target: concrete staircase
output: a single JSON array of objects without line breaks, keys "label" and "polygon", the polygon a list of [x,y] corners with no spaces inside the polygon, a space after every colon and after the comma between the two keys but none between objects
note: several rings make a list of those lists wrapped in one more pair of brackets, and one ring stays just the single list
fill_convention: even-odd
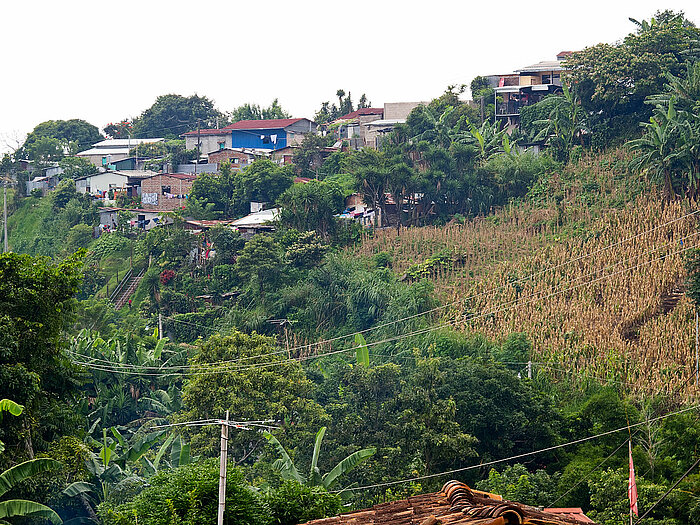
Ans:
[{"label": "concrete staircase", "polygon": [[122,308],[126,304],[127,304],[130,298],[133,294],[141,281],[145,273],[145,269],[143,269],[136,275],[134,275],[133,270],[129,270],[113,293],[110,298],[113,302],[117,310]]}]

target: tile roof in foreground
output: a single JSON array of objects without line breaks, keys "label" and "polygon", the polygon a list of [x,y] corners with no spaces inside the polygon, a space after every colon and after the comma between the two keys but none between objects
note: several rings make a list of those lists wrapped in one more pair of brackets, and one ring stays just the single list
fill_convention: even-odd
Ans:
[{"label": "tile roof in foreground", "polygon": [[439,492],[415,496],[400,500],[376,505],[371,508],[313,521],[306,525],[481,525],[509,525],[513,524],[552,525],[577,525],[594,523],[578,509],[548,509],[544,510],[513,502],[503,500],[500,496],[470,489],[466,484],[456,481],[448,481]]}]

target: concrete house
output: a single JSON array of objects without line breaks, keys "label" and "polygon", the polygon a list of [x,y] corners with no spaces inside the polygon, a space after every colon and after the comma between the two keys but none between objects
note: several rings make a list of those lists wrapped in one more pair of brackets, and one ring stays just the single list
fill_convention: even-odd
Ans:
[{"label": "concrete house", "polygon": [[110,190],[116,194],[123,193],[128,196],[135,197],[141,194],[141,181],[146,178],[153,176],[155,172],[131,170],[125,172],[113,170],[107,170],[96,174],[79,177],[75,180],[76,184],[76,188],[79,193],[86,193],[92,195],[97,198],[108,199]]},{"label": "concrete house", "polygon": [[247,148],[271,150],[276,150],[288,146],[301,144],[305,135],[311,133],[317,133],[317,124],[305,118],[290,119],[254,120],[246,120],[235,123],[228,127],[231,131],[231,148]]},{"label": "concrete house", "polygon": [[246,167],[259,158],[267,158],[271,155],[269,150],[238,148],[226,148],[207,154],[208,163],[216,165],[217,169],[220,169],[222,163],[229,162],[233,171],[239,171]]},{"label": "concrete house", "polygon": [[204,129],[189,131],[179,136],[185,139],[185,147],[189,150],[196,149],[198,141],[200,154],[208,154],[218,150],[229,149],[232,147],[231,142],[231,126],[214,129]]},{"label": "concrete house", "polygon": [[[106,140],[93,144],[92,148],[81,152],[77,153],[78,157],[85,158],[94,165],[100,167],[109,168],[115,162],[128,158],[130,150],[140,144],[147,144],[160,142],[164,142],[164,138],[142,138],[138,139],[135,138],[131,139],[112,139]],[[115,166],[110,169],[116,169]]]},{"label": "concrete house", "polygon": [[351,149],[360,149],[363,147],[374,147],[373,143],[368,143],[366,139],[367,129],[367,124],[374,121],[384,118],[384,108],[360,108],[356,110],[340,117],[331,123],[329,127],[333,132],[337,140],[347,140]]},{"label": "concrete house", "polygon": [[551,61],[542,61],[515,71],[517,75],[517,84],[513,80],[512,74],[503,76],[498,86],[494,88],[495,106],[495,119],[504,121],[507,126],[512,127],[519,125],[520,121],[520,112],[522,108],[539,102],[547,95],[561,91],[561,75],[566,71],[563,62],[572,52],[562,52],[557,55],[557,60]]}]

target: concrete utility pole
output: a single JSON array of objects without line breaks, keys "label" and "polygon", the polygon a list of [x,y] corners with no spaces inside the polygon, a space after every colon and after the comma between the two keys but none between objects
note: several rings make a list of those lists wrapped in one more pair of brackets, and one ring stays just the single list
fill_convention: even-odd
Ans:
[{"label": "concrete utility pole", "polygon": [[227,409],[225,422],[222,422],[221,435],[221,446],[220,469],[219,492],[218,512],[217,519],[217,525],[223,525],[225,508],[226,490],[227,466],[228,433],[229,412]]},{"label": "concrete utility pole", "polygon": [[228,442],[229,427],[234,427],[235,429],[247,431],[259,431],[264,428],[269,431],[277,427],[273,420],[239,421],[231,421],[228,409],[225,420],[218,420],[214,419],[193,421],[155,426],[151,429],[157,429],[170,428],[178,426],[192,426],[221,425],[221,447],[220,470],[218,512],[217,519],[217,525],[223,525],[225,506],[226,490],[227,468]]},{"label": "concrete utility pole", "polygon": [[527,373],[528,379],[532,379],[532,361],[528,361],[527,366]]},{"label": "concrete utility pole", "polygon": [[194,169],[194,174],[196,178],[197,172],[197,168],[200,156],[200,121],[198,118],[197,123],[197,146],[196,150],[197,150]]},{"label": "concrete utility pole", "polygon": [[3,229],[4,249],[4,253],[8,252],[8,245],[7,222],[7,181],[3,181],[4,194],[3,203]]}]

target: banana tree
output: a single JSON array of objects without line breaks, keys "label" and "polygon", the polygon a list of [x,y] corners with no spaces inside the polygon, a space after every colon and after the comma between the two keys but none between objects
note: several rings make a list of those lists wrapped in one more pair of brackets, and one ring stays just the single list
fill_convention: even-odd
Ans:
[{"label": "banana tree", "polygon": [[54,470],[61,467],[61,463],[52,459],[42,458],[27,461],[19,464],[3,472],[0,476],[0,523],[7,523],[6,518],[19,517],[37,517],[46,519],[57,525],[62,523],[60,516],[52,509],[42,504],[28,500],[16,499],[2,500],[3,495],[15,487],[21,482],[37,474]]},{"label": "banana tree", "polygon": [[376,448],[368,448],[357,451],[343,459],[328,473],[321,475],[318,465],[318,461],[322,440],[328,427],[322,427],[316,435],[309,475],[305,477],[299,471],[289,455],[277,438],[268,432],[263,433],[268,442],[275,447],[280,456],[272,465],[274,469],[278,471],[283,479],[296,481],[307,486],[320,486],[329,491],[337,483],[339,478],[376,453]]},{"label": "banana tree", "polygon": [[581,105],[580,98],[576,90],[563,83],[562,88],[562,93],[548,96],[538,104],[548,111],[547,119],[535,121],[533,124],[543,127],[534,140],[544,140],[549,147],[553,148],[559,160],[568,161],[570,152],[576,141],[582,143],[586,128],[586,115]]},{"label": "banana tree", "polygon": [[[19,416],[22,412],[24,408],[23,406],[9,399],[2,399],[0,402],[0,421],[2,412],[8,412],[14,416]],[[4,444],[0,439],[0,454],[5,450]]]},{"label": "banana tree", "polygon": [[[61,467],[61,463],[52,459],[42,458],[27,461],[19,464],[5,471],[0,474],[0,524],[7,524],[7,519],[14,517],[30,517],[43,518],[57,525],[62,523],[60,516],[52,509],[42,504],[28,500],[18,499],[2,499],[5,494],[23,481],[37,474],[54,470]],[[0,413],[7,412],[15,416],[20,416],[24,407],[8,399],[1,399],[0,404]],[[0,452],[4,451],[4,445],[0,441]]]},{"label": "banana tree", "polygon": [[637,154],[629,165],[634,169],[647,169],[658,178],[663,180],[663,192],[665,200],[670,200],[674,194],[673,183],[674,168],[678,165],[678,154],[677,149],[680,129],[677,118],[674,99],[672,97],[667,108],[657,107],[649,122],[642,124],[645,129],[645,133],[641,138],[633,140],[626,144]]}]

